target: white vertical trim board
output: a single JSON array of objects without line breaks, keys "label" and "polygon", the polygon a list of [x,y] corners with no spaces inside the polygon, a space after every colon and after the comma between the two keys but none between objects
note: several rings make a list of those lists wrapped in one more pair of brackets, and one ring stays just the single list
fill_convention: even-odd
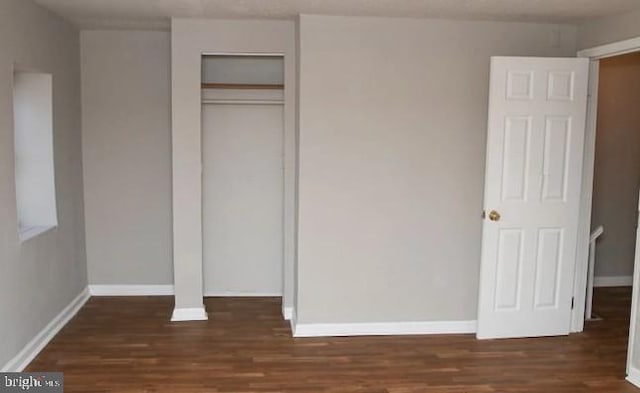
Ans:
[{"label": "white vertical trim board", "polygon": [[424,335],[447,334],[471,334],[476,332],[477,325],[477,321],[473,320],[463,321],[440,321],[418,322],[394,322],[372,323],[343,323],[327,324],[323,323],[313,324],[303,324],[297,323],[292,319],[292,329],[294,337],[326,337],[349,336],[371,336],[394,335]]},{"label": "white vertical trim board", "polygon": [[68,322],[72,318],[73,318],[90,297],[88,288],[86,288],[77,296],[55,317],[29,342],[23,348],[18,354],[2,367],[1,372],[21,372],[40,352],[51,340]]},{"label": "white vertical trim board", "polygon": [[[640,304],[640,220],[640,216],[637,217],[638,225],[636,231],[636,238],[634,262],[634,271],[632,281],[632,297],[628,344],[627,357],[627,372],[629,375],[633,373],[635,374],[633,383],[637,386],[640,386],[637,382],[639,382],[638,373],[634,366],[634,358],[636,357],[637,339],[637,332],[638,308]],[[639,196],[637,213],[638,211],[640,214],[640,194]]]},{"label": "white vertical trim board", "polygon": [[192,308],[175,308],[172,315],[171,320],[172,322],[187,321],[195,321],[208,320],[208,316],[203,305],[202,307]]},{"label": "white vertical trim board", "polygon": [[89,285],[89,291],[92,296],[166,296],[174,294],[174,285]]},{"label": "white vertical trim board", "polygon": [[282,311],[283,315],[283,318],[288,321],[292,320],[293,314],[293,307],[283,307]]},{"label": "white vertical trim board", "polygon": [[293,337],[297,337],[296,334],[297,316],[295,308],[291,308],[291,317],[289,320],[291,330],[292,334]]},{"label": "white vertical trim board", "polygon": [[601,276],[594,278],[594,287],[624,287],[633,285],[633,276]]},{"label": "white vertical trim board", "polygon": [[589,80],[584,148],[582,181],[580,203],[580,211],[578,223],[578,233],[574,282],[574,301],[575,306],[572,311],[571,332],[583,332],[586,304],[586,295],[589,253],[591,229],[592,195],[595,161],[596,126],[597,118],[597,106],[599,71],[599,60],[591,60],[589,67]]},{"label": "white vertical trim board", "polygon": [[626,379],[627,381],[636,386],[640,388],[640,370],[637,369],[633,367],[629,367],[628,373]]}]

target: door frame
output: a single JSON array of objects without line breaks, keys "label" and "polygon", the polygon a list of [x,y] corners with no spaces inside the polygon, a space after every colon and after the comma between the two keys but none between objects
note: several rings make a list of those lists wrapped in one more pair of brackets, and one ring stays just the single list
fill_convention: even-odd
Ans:
[{"label": "door frame", "polygon": [[[287,74],[288,62],[292,60],[292,56],[284,51],[263,52],[243,51],[204,51],[200,52],[199,63],[202,68],[202,59],[207,56],[261,57],[283,58],[283,73],[284,83],[282,108],[283,106],[282,157],[283,191],[282,198],[282,232],[283,239],[282,248],[282,286],[280,294],[261,294],[267,296],[282,296],[282,315],[285,320],[291,320],[293,307],[287,305],[293,304],[292,288],[295,280],[294,270],[296,254],[296,228],[297,194],[296,196],[298,159],[297,155],[297,135],[294,128],[288,127],[287,120],[288,108],[296,104],[291,99],[292,87],[287,80]],[[204,262],[203,260],[202,273],[203,297],[207,296],[204,290]],[[200,134],[202,134],[202,120],[200,126]],[[202,69],[199,69],[199,75],[202,75]]]},{"label": "door frame", "polygon": [[580,216],[578,226],[578,232],[576,262],[574,281],[574,307],[572,311],[571,332],[581,332],[584,328],[585,302],[587,279],[589,244],[590,231],[595,157],[597,110],[599,71],[599,60],[606,58],[640,51],[640,37],[626,40],[582,50],[577,53],[577,57],[590,59],[587,108],[582,180],[582,188],[580,206]]},{"label": "door frame", "polygon": [[[572,311],[571,332],[580,332],[584,329],[585,303],[587,280],[589,241],[591,226],[591,219],[596,138],[599,72],[599,61],[605,58],[632,53],[640,51],[640,37],[637,37],[579,51],[576,56],[590,59],[587,110],[582,180],[582,189],[580,205],[580,215],[578,226],[579,230],[577,243],[576,264],[574,280],[574,302],[575,306]],[[635,385],[640,387],[640,371],[632,366],[637,314],[637,309],[640,304],[640,245],[636,243],[636,252],[634,264],[633,288],[627,357],[627,380]]]},{"label": "door frame", "polygon": [[640,247],[640,191],[637,208],[638,214],[637,221],[634,266],[633,279],[632,283],[633,287],[630,321],[627,356],[627,365],[626,369],[627,375],[627,380],[635,385],[640,387],[640,371],[634,367],[632,363],[634,355],[634,351],[636,340],[636,335],[638,312],[638,308],[640,304]]}]

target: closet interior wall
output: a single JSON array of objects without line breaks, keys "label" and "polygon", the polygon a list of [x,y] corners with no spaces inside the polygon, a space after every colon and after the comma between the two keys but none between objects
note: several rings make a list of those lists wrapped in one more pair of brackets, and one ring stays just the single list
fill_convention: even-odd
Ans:
[{"label": "closet interior wall", "polygon": [[284,73],[283,58],[274,56],[204,56],[202,64],[202,137],[203,171],[203,271],[205,296],[283,296],[283,118],[283,83]]}]

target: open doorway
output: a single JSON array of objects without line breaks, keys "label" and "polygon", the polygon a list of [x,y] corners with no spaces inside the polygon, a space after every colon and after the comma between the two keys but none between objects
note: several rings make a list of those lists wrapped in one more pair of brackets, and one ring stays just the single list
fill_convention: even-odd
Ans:
[{"label": "open doorway", "polygon": [[205,297],[224,296],[283,296],[283,148],[284,60],[282,56],[207,55],[202,57],[202,158],[203,166],[202,181],[203,280]]},{"label": "open doorway", "polygon": [[[589,89],[590,94],[588,109],[582,185],[581,218],[581,232],[578,249],[575,290],[576,307],[573,311],[573,331],[593,331],[611,323],[615,324],[606,328],[609,338],[625,344],[626,368],[627,380],[640,387],[640,368],[639,346],[636,341],[637,319],[639,301],[640,261],[640,231],[638,227],[638,171],[633,180],[633,161],[638,155],[638,140],[628,132],[622,133],[623,129],[629,128],[637,134],[640,130],[637,125],[640,89],[637,60],[640,49],[640,37],[579,51],[578,56],[590,59]],[[604,272],[624,272],[624,262],[606,265],[602,261],[597,271],[601,278],[595,279],[596,261],[601,255],[614,255],[632,266],[632,277],[624,276],[603,275]],[[595,313],[605,314],[600,322],[585,322],[591,303],[590,293],[595,281],[597,285],[594,308]],[[599,228],[599,221],[613,221],[612,231],[603,225],[603,236],[598,244],[595,236],[589,236],[589,230]],[[608,244],[613,251],[608,253],[598,253],[597,247],[607,238],[620,237],[621,230],[626,241],[621,242],[619,238]],[[602,306],[617,304],[610,311],[602,311]],[[607,214],[622,214],[626,217],[607,216]],[[626,176],[626,182],[616,177]],[[615,204],[630,205],[626,208]],[[619,165],[625,165],[625,169],[620,169]],[[632,287],[622,287],[630,283]],[[583,303],[584,295],[588,300]],[[613,186],[622,183],[620,187]]]},{"label": "open doorway", "polygon": [[585,319],[596,322],[602,318],[629,319],[630,307],[614,307],[615,304],[630,304],[635,252],[638,197],[640,180],[640,52],[601,59],[599,63],[595,157],[591,219],[592,241],[590,254],[593,273],[593,295],[591,305],[588,295]]}]

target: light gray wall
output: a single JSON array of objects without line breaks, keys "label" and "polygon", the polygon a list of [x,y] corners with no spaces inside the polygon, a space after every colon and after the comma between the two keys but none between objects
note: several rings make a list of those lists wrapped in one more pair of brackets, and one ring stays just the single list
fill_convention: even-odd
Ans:
[{"label": "light gray wall", "polygon": [[640,36],[640,9],[636,11],[620,15],[588,21],[583,23],[578,26],[578,49],[584,49]]},{"label": "light gray wall", "polygon": [[279,56],[205,56],[202,62],[202,81],[208,83],[271,84],[284,84],[284,59]]},{"label": "light gray wall", "polygon": [[631,276],[633,272],[636,236],[636,215],[640,180],[640,53],[626,55],[600,60],[595,165],[592,210],[592,229],[602,224],[606,230],[604,234],[597,242],[595,276]]},{"label": "light gray wall", "polygon": [[372,322],[452,320],[476,319],[478,291],[489,75],[489,60],[492,55],[575,56],[575,28],[570,26],[434,20],[300,16],[299,179],[298,295],[297,314],[299,323]]},{"label": "light gray wall", "polygon": [[[79,33],[76,29],[56,16],[25,0],[2,0],[0,4],[0,105],[0,335],[0,368],[11,359],[66,306],[87,286],[87,278],[84,241],[80,117]],[[58,227],[21,244],[18,235],[14,173],[12,88],[14,63],[53,75],[53,124],[55,171],[58,217]]]},{"label": "light gray wall", "polygon": [[[240,294],[282,296],[283,290],[283,161],[283,105],[208,105],[202,105],[203,199],[203,270],[204,292],[207,296]],[[225,96],[234,99],[269,99],[274,96],[282,99],[281,91],[254,91],[246,90],[238,93],[227,90]]]},{"label": "light gray wall", "polygon": [[166,32],[130,31],[82,31],[81,36],[83,119],[83,150],[87,256],[90,284],[173,284],[171,225],[171,161],[170,138],[170,34]]},{"label": "light gray wall", "polygon": [[293,198],[295,187],[295,136],[294,132],[295,112],[295,50],[294,23],[290,21],[241,21],[174,18],[172,22],[172,157],[174,274],[177,309],[202,308],[202,224],[201,97],[201,57],[203,53],[267,53],[284,55],[285,68],[284,141],[283,145],[284,161],[284,195],[283,216],[284,238],[283,247],[285,276],[283,304],[286,308],[292,301],[294,229],[295,202]]}]

